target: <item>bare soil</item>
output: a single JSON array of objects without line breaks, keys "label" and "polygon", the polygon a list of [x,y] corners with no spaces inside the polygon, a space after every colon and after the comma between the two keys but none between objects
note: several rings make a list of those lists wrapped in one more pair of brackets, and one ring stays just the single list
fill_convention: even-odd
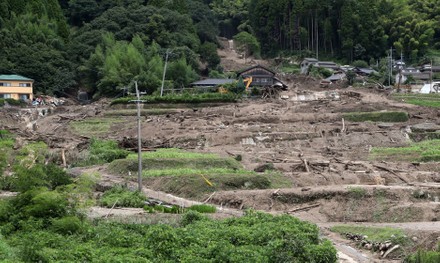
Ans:
[{"label": "bare soil", "polygon": [[[174,147],[199,152],[216,153],[222,156],[241,155],[243,167],[253,169],[265,163],[271,163],[294,185],[291,189],[245,190],[217,192],[197,200],[186,200],[160,191],[145,180],[144,190],[150,197],[185,206],[209,199],[209,203],[219,206],[226,215],[240,215],[243,209],[251,208],[276,214],[287,213],[320,225],[326,235],[334,241],[341,254],[341,262],[373,262],[377,256],[354,252],[345,247],[348,243],[325,229],[332,225],[355,222],[373,226],[386,226],[399,227],[419,233],[421,243],[431,244],[440,237],[440,226],[435,222],[440,220],[440,163],[387,162],[370,159],[371,147],[384,146],[394,147],[408,145],[408,126],[427,122],[439,124],[439,109],[425,108],[391,100],[386,92],[371,89],[340,88],[320,89],[318,80],[303,76],[282,76],[290,89],[273,99],[252,98],[235,104],[223,104],[196,108],[182,105],[169,113],[142,117],[142,138],[143,148]],[[74,156],[87,147],[90,137],[77,135],[72,129],[69,123],[92,118],[104,118],[105,113],[110,113],[114,117],[121,108],[133,108],[129,106],[109,107],[109,101],[104,100],[86,106],[72,105],[24,109],[4,108],[0,110],[1,128],[10,130],[18,135],[17,145],[29,140],[44,140],[53,150],[56,157],[64,151],[69,165],[69,156]],[[354,123],[343,120],[342,113],[357,111],[377,111],[381,110],[409,112],[409,122],[386,125],[370,122]],[[132,117],[126,115],[117,122],[111,124],[109,130],[98,137],[117,140],[128,148],[134,145],[137,139],[136,120],[134,111]],[[262,61],[249,60],[245,63],[231,51],[220,51],[224,66],[233,70]],[[105,167],[91,168],[103,175],[103,185],[126,182],[127,180],[107,173]],[[99,212],[99,216],[105,216],[109,211]],[[129,183],[135,183],[134,177]]]}]

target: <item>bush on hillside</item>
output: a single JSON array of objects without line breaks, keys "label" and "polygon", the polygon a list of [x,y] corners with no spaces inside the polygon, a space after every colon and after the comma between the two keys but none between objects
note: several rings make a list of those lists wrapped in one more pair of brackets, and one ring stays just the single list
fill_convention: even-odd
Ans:
[{"label": "bush on hillside", "polygon": [[74,166],[86,166],[102,164],[109,163],[117,159],[122,159],[127,157],[130,152],[126,150],[119,148],[119,147],[116,141],[106,140],[92,139],[88,151],[84,155],[84,157],[74,163]]},{"label": "bush on hillside", "polygon": [[145,195],[144,195],[138,191],[130,191],[128,188],[118,185],[105,192],[102,196],[100,200],[100,205],[106,207],[112,208],[113,206],[118,207],[127,207],[140,208],[144,207],[146,199]]}]

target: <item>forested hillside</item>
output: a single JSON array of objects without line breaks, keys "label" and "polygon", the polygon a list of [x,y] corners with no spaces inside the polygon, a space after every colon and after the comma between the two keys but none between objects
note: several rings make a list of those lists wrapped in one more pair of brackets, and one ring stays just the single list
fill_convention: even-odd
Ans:
[{"label": "forested hillside", "polygon": [[136,77],[141,89],[151,94],[160,87],[166,55],[168,51],[169,61],[165,85],[169,88],[179,88],[187,85],[201,75],[218,75],[220,59],[216,52],[218,36],[233,38],[251,54],[266,57],[294,54],[302,56],[321,55],[333,57],[350,62],[354,60],[373,61],[385,56],[388,49],[392,47],[406,59],[415,62],[423,58],[429,48],[439,48],[438,40],[440,33],[439,5],[433,0],[323,0],[317,1],[283,0],[275,1],[261,0],[89,0],[0,0],[0,73],[5,74],[21,74],[34,79],[37,92],[60,95],[67,90],[71,93],[79,89],[98,95],[113,96],[121,92],[119,88],[127,85]]}]

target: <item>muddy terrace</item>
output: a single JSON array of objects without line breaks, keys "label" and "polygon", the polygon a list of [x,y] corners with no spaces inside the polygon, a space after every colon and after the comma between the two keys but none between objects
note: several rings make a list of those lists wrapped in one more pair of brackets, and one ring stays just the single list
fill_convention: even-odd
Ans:
[{"label": "muddy terrace", "polygon": [[[421,226],[440,219],[440,166],[438,162],[423,162],[423,153],[419,152],[408,154],[386,154],[378,147],[394,147],[409,146],[411,137],[423,142],[427,134],[436,133],[439,129],[439,109],[412,105],[391,99],[387,93],[366,89],[304,90],[300,87],[284,93],[279,100],[246,99],[240,103],[209,105],[176,105],[172,108],[161,105],[144,105],[142,112],[142,143],[144,151],[153,151],[159,148],[175,148],[200,153],[215,153],[222,157],[238,159],[245,170],[251,171],[255,170],[271,179],[266,170],[272,171],[278,183],[259,189],[249,188],[244,184],[232,189],[218,188],[194,194],[194,180],[180,181],[180,187],[170,186],[176,177],[145,178],[144,187],[154,191],[160,191],[196,201],[207,201],[218,206],[238,210],[251,208],[274,213],[287,213],[318,224],[326,228],[336,224],[357,222],[365,224],[419,222]],[[136,122],[135,111],[132,106],[118,106],[110,107],[108,101],[102,101],[87,106],[67,105],[42,112],[5,109],[1,111],[3,126],[19,135],[18,143],[25,140],[45,140],[57,155],[65,154],[66,164],[88,146],[89,139],[93,137],[117,140],[120,146],[130,149],[136,149]],[[103,185],[136,180],[134,170],[132,177],[112,172],[106,165],[95,169],[102,173]],[[422,237],[436,233],[431,226],[422,229],[414,235]],[[358,113],[380,114],[379,119],[366,120]],[[382,121],[380,112],[390,115],[386,122]],[[169,202],[183,203],[177,199],[168,198]],[[398,227],[412,229],[411,225],[402,224]],[[203,179],[199,178],[199,183],[205,187]]]}]

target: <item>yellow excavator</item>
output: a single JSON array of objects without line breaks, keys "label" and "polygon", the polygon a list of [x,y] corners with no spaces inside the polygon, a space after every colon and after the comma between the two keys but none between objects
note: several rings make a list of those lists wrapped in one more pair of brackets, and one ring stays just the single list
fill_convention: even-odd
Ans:
[{"label": "yellow excavator", "polygon": [[[245,91],[248,92],[249,90],[249,88],[253,80],[251,75],[250,77],[243,79],[243,81],[245,84]],[[223,94],[228,93],[228,90],[223,87],[220,87],[218,91]]]},{"label": "yellow excavator", "polygon": [[248,91],[249,91],[249,88],[253,80],[251,75],[250,77],[243,79],[243,82],[246,83],[245,90]]}]

